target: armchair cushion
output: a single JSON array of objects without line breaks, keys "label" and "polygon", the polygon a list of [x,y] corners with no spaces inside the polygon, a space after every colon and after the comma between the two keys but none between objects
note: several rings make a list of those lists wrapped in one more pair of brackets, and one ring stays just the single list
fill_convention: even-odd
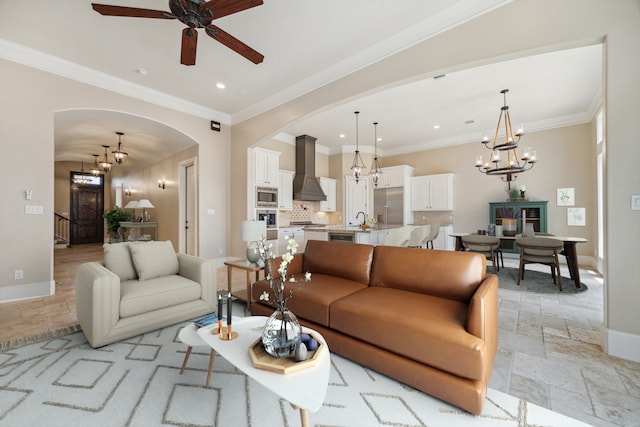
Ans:
[{"label": "armchair cushion", "polygon": [[138,278],[136,270],[134,266],[128,242],[124,242],[122,243],[106,244],[103,246],[104,252],[104,264],[106,268],[118,276],[121,281],[134,280]]},{"label": "armchair cushion", "polygon": [[171,241],[153,241],[151,242],[136,242],[130,244],[131,256],[140,281],[177,274],[179,271],[179,265],[177,256],[173,248]]}]

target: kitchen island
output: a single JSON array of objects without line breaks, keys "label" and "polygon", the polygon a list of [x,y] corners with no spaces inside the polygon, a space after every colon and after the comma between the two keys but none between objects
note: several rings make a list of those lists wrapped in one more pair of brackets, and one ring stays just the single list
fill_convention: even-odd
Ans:
[{"label": "kitchen island", "polygon": [[371,228],[361,229],[363,228],[355,226],[333,225],[327,225],[325,226],[309,226],[304,228],[305,242],[305,247],[308,240],[314,240],[337,241],[348,243],[370,244],[373,245],[383,244],[387,235],[389,230],[401,227],[397,225],[393,226],[378,226]]}]

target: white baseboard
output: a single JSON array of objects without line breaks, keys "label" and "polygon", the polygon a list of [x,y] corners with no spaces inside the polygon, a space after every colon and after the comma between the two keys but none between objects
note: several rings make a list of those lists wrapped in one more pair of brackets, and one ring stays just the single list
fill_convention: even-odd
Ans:
[{"label": "white baseboard", "polygon": [[0,287],[0,303],[8,302],[40,297],[50,296],[55,294],[55,281],[51,280],[51,281],[17,285],[5,287]]},{"label": "white baseboard", "polygon": [[640,362],[640,335],[623,332],[605,328],[602,329],[602,339],[604,351],[608,354],[612,356],[618,357],[636,362]]}]

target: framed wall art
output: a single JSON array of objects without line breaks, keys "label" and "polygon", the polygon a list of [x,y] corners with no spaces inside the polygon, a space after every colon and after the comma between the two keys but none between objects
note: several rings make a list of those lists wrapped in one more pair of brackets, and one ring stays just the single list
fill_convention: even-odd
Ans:
[{"label": "framed wall art", "polygon": [[574,192],[574,188],[557,188],[557,206],[574,206],[575,202]]},{"label": "framed wall art", "polygon": [[586,217],[585,208],[567,208],[567,222],[568,226],[586,226]]}]

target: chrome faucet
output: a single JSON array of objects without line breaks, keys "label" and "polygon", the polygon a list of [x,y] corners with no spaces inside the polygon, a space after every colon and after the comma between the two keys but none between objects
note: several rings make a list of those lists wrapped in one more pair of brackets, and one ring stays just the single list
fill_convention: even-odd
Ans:
[{"label": "chrome faucet", "polygon": [[360,214],[364,215],[363,216],[363,219],[361,225],[364,225],[366,222],[366,214],[364,212],[360,211],[356,214],[356,218],[357,220]]}]

